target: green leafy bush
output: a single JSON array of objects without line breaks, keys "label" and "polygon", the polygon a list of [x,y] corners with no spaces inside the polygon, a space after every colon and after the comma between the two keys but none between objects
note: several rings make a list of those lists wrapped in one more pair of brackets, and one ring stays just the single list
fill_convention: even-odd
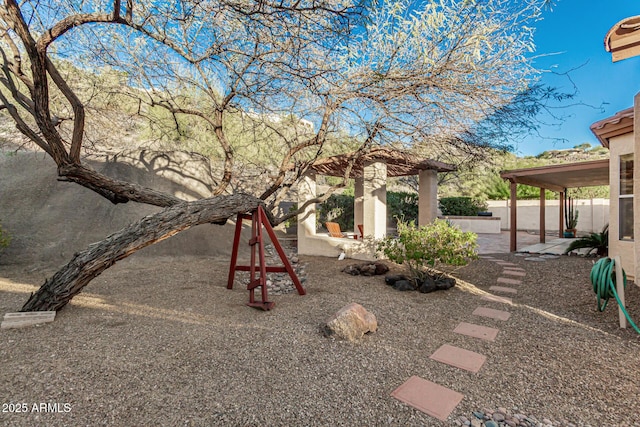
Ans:
[{"label": "green leafy bush", "polygon": [[419,206],[417,193],[403,192],[387,192],[387,213],[390,218],[393,218],[397,221],[413,222],[418,222],[418,208]]},{"label": "green leafy bush", "polygon": [[564,253],[567,254],[572,251],[579,249],[586,248],[591,249],[586,253],[589,254],[595,250],[598,256],[607,256],[608,254],[609,225],[607,224],[600,233],[591,233],[587,236],[578,239],[571,242]]},{"label": "green leafy bush", "polygon": [[488,206],[487,204],[476,199],[472,199],[471,197],[448,197],[440,199],[439,204],[440,209],[443,215],[460,216],[474,216],[478,214],[478,212],[486,210]]},{"label": "green leafy bush", "polygon": [[3,229],[1,223],[0,225],[0,251],[8,246],[11,240],[11,237],[7,231]]},{"label": "green leafy bush", "polygon": [[352,195],[336,194],[332,194],[328,199],[319,206],[317,220],[319,224],[324,227],[324,224],[329,221],[338,223],[342,231],[350,230],[354,230],[354,198]]},{"label": "green leafy bush", "polygon": [[463,232],[458,228],[451,225],[448,221],[436,219],[429,225],[418,227],[412,222],[398,222],[398,237],[387,237],[378,241],[376,247],[389,260],[407,267],[410,275],[413,279],[424,280],[427,275],[436,276],[440,274],[434,269],[440,265],[459,266],[466,265],[469,259],[477,259],[477,234],[470,232]]},{"label": "green leafy bush", "polygon": [[[317,220],[319,225],[324,227],[325,222],[329,221],[338,223],[343,231],[350,230],[354,230],[354,198],[353,194],[333,194],[324,202],[319,206]],[[393,192],[389,191],[387,194],[387,213],[388,217],[408,222],[418,220],[418,194],[406,192]]]}]

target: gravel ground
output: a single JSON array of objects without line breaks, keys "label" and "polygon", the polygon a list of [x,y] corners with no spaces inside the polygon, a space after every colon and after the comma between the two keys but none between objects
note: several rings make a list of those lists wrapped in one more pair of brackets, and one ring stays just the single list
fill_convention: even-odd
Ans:
[{"label": "gravel ground", "polygon": [[[483,258],[457,271],[461,283],[451,290],[427,294],[394,291],[379,277],[355,277],[339,272],[349,262],[319,257],[300,257],[307,266],[306,297],[295,294],[272,296],[277,306],[268,313],[246,307],[248,292],[238,285],[232,291],[225,289],[229,260],[191,257],[130,257],[96,279],[48,325],[0,331],[0,401],[3,405],[0,426],[83,425],[135,426],[218,425],[245,426],[449,426],[483,408],[500,408],[563,424],[602,426],[640,426],[640,339],[632,329],[618,330],[615,302],[603,313],[598,313],[588,279],[592,260],[569,256],[537,263],[512,254],[494,255],[524,268],[526,273],[511,306],[480,300],[480,294],[494,284],[504,268]],[[441,422],[390,397],[391,392],[414,374],[466,395],[446,422]],[[378,317],[379,331],[354,344],[323,338],[319,327],[327,317],[349,302],[358,302]],[[0,265],[0,313],[16,311],[50,271]],[[451,344],[488,356],[480,372],[474,374],[428,359],[442,344]],[[495,342],[487,342],[451,332],[461,320],[501,329]],[[470,313],[480,305],[512,312],[511,319],[505,322],[474,316]],[[631,316],[640,322],[640,289],[633,285],[626,294]],[[26,404],[27,412],[8,413],[9,404]],[[49,404],[49,412],[36,411],[40,403]]]}]

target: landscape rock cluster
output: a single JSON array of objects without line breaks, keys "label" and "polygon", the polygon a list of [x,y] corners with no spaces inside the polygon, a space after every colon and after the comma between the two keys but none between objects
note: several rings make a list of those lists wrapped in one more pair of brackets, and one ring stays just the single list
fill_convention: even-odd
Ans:
[{"label": "landscape rock cluster", "polygon": [[[272,273],[268,273],[266,282],[269,295],[281,295],[296,292],[295,286],[288,273]],[[287,254],[287,257],[301,284],[306,288],[306,264],[300,262],[296,252],[288,251],[283,248]],[[273,244],[265,244],[265,259],[267,266],[281,266],[283,264]],[[245,287],[249,282],[249,272],[237,272],[237,278]]]},{"label": "landscape rock cluster", "polygon": [[461,416],[454,420],[454,425],[459,427],[463,426],[478,427],[576,427],[576,424],[566,420],[559,421],[546,418],[539,419],[530,415],[524,414],[517,410],[510,411],[502,407],[495,410],[486,408],[474,411],[469,417]]},{"label": "landscape rock cluster", "polygon": [[356,276],[357,275],[368,276],[381,275],[386,273],[389,271],[389,267],[385,264],[381,262],[372,262],[368,263],[360,264],[355,264],[349,265],[342,270],[342,272],[352,275]]},{"label": "landscape rock cluster", "polygon": [[423,293],[428,293],[440,290],[446,290],[455,286],[456,280],[450,277],[434,277],[427,275],[424,280],[420,281],[416,279],[410,279],[403,275],[387,275],[385,278],[385,283],[390,286],[399,291],[410,291],[417,290]]}]

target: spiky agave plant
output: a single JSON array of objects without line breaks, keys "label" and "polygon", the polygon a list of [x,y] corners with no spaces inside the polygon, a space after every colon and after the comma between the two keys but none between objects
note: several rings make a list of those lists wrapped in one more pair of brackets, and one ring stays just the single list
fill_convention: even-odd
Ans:
[{"label": "spiky agave plant", "polygon": [[577,249],[589,248],[591,249],[586,253],[589,254],[595,250],[598,256],[608,256],[608,238],[609,234],[608,229],[609,225],[607,223],[600,233],[591,233],[587,236],[574,240],[564,252],[566,254]]}]

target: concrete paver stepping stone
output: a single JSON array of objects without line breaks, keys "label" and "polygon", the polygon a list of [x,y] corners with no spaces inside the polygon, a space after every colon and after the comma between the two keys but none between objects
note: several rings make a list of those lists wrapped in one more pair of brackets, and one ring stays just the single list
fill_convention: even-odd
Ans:
[{"label": "concrete paver stepping stone", "polygon": [[24,312],[6,313],[0,326],[1,329],[19,328],[34,325],[45,323],[53,322],[57,312],[55,311],[38,311],[36,312]]},{"label": "concrete paver stepping stone", "polygon": [[521,280],[508,278],[499,277],[497,280],[498,283],[515,284],[522,284],[522,282]]},{"label": "concrete paver stepping stone", "polygon": [[490,295],[485,295],[480,299],[487,301],[503,303],[512,305],[514,303],[513,302],[512,298],[508,297],[504,297],[488,294]]},{"label": "concrete paver stepping stone", "polygon": [[463,399],[464,395],[455,391],[416,376],[413,376],[391,393],[393,397],[425,413],[442,421],[446,421],[447,418],[453,410]]},{"label": "concrete paver stepping stone", "polygon": [[546,259],[538,257],[529,257],[525,258],[525,261],[539,262],[543,262],[547,261]]},{"label": "concrete paver stepping stone", "polygon": [[516,266],[518,265],[513,263],[507,262],[497,262],[498,265],[505,266]]},{"label": "concrete paver stepping stone", "polygon": [[476,373],[480,370],[486,360],[486,356],[475,352],[450,345],[444,344],[430,356],[431,359],[459,368]]},{"label": "concrete paver stepping stone", "polygon": [[489,289],[489,290],[494,291],[510,293],[516,294],[517,292],[517,290],[513,288],[498,286],[491,286]]},{"label": "concrete paver stepping stone", "polygon": [[494,341],[499,331],[498,329],[473,324],[464,322],[461,322],[454,330],[453,332],[461,334],[490,341]]},{"label": "concrete paver stepping stone", "polygon": [[523,271],[513,270],[509,270],[505,269],[502,274],[522,277],[526,276],[526,273]]},{"label": "concrete paver stepping stone", "polygon": [[486,317],[498,320],[506,321],[510,318],[511,314],[510,312],[488,308],[489,307],[477,307],[471,314]]},{"label": "concrete paver stepping stone", "polygon": [[514,271],[525,272],[525,269],[524,269],[520,267],[505,266],[504,268],[505,272],[506,270],[510,271]]}]

